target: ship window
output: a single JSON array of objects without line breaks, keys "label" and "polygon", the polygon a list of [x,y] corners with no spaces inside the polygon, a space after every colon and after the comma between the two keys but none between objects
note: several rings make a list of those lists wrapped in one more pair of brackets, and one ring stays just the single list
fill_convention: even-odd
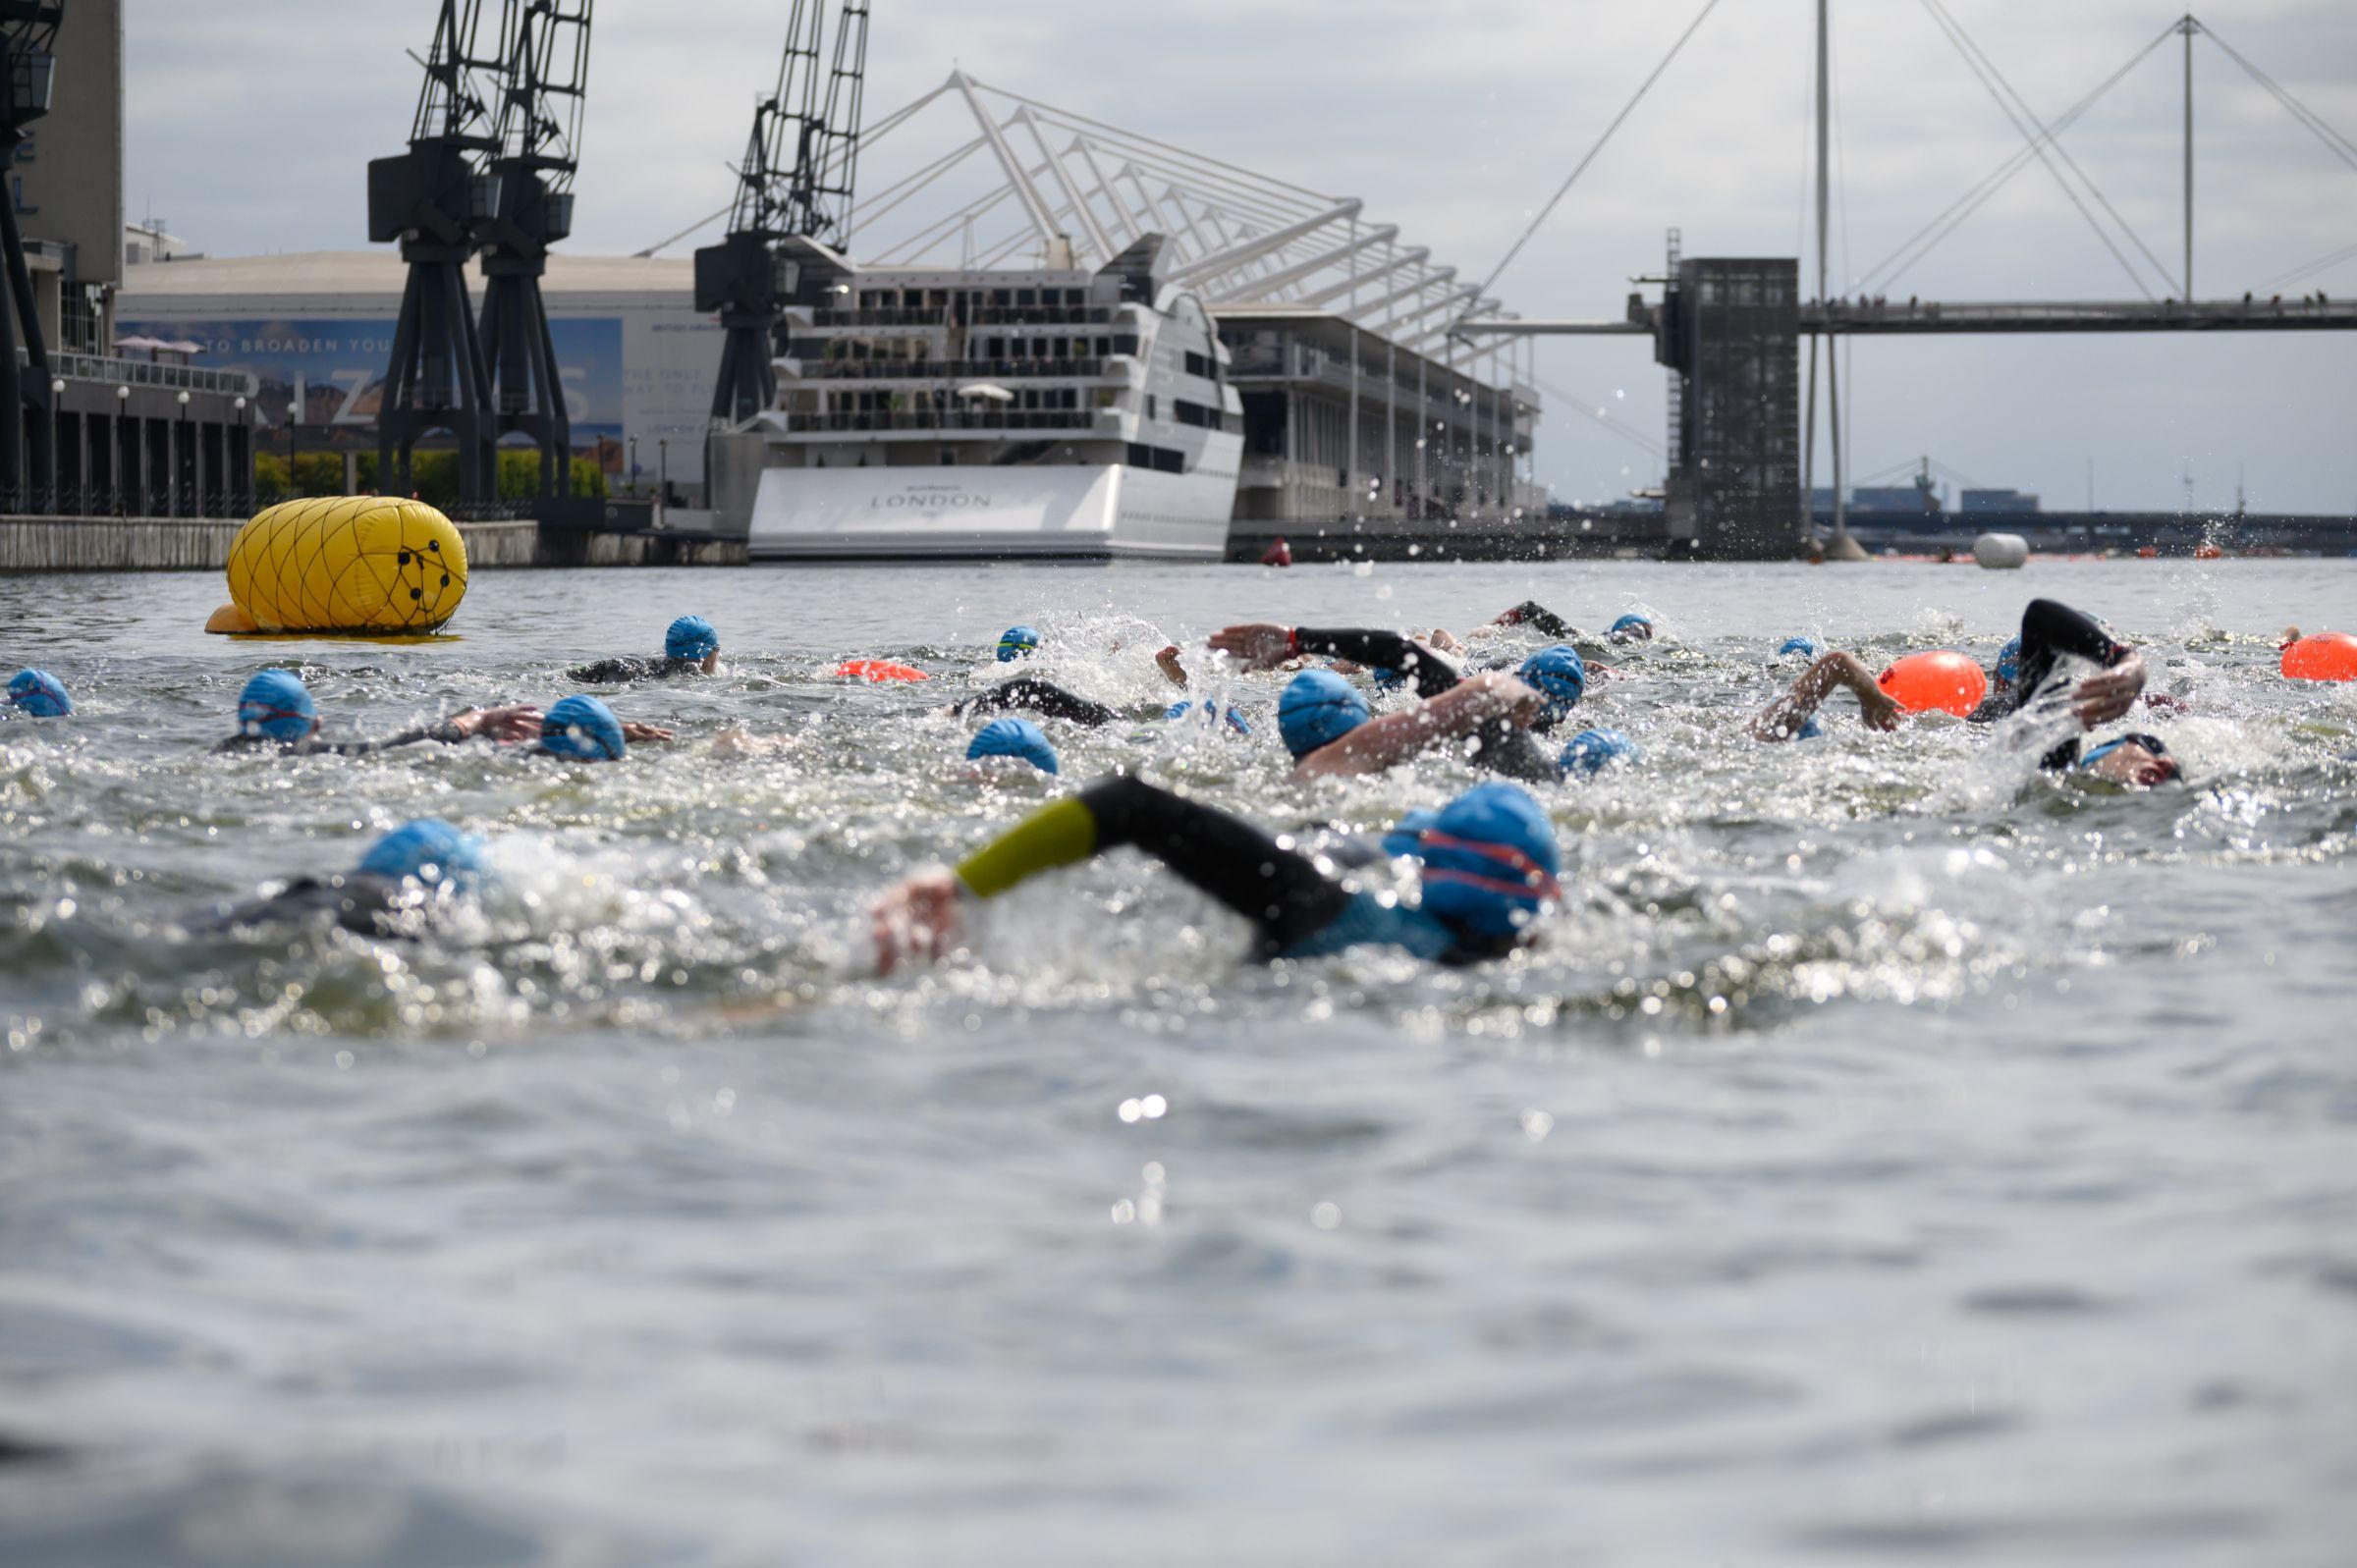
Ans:
[{"label": "ship window", "polygon": [[957,465],[957,454],[956,449],[946,447],[939,450],[939,465],[948,466]]},{"label": "ship window", "polygon": [[1133,335],[1117,335],[1113,341],[1113,353],[1118,354],[1136,355],[1139,345],[1138,338]]},{"label": "ship window", "polygon": [[1158,400],[1156,395],[1148,394],[1145,399],[1145,409],[1146,417],[1150,420],[1158,418]]},{"label": "ship window", "polygon": [[1108,337],[1099,336],[1095,340],[1095,352],[1097,357],[1107,357],[1113,352],[1112,340]]},{"label": "ship window", "polygon": [[1017,307],[1032,306],[1036,305],[1036,290],[1023,289],[1015,291],[1015,303]]}]

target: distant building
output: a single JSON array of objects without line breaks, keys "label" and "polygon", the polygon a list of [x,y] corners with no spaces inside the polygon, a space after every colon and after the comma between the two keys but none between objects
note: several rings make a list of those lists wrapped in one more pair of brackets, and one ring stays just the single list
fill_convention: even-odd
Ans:
[{"label": "distant building", "polygon": [[185,241],[166,232],[160,220],[150,219],[140,223],[126,223],[124,230],[124,262],[129,266],[183,259],[201,259],[201,253],[192,251]]},{"label": "distant building", "polygon": [[1928,493],[1913,485],[1900,486],[1863,487],[1853,489],[1849,505],[1852,510],[1863,512],[1890,512],[1922,513],[1933,509],[1929,502]]},{"label": "distant building", "polygon": [[2039,496],[2012,489],[1966,489],[1961,492],[1960,511],[1967,514],[2037,514],[2041,510]]}]

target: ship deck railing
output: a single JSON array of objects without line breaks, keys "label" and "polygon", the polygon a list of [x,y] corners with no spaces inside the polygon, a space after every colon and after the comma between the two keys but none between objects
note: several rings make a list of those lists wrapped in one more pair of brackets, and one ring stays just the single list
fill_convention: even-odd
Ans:
[{"label": "ship deck railing", "polygon": [[1124,307],[1020,306],[973,310],[905,308],[855,309],[815,308],[809,312],[811,326],[819,328],[906,327],[943,327],[1113,326],[1124,314]]},{"label": "ship deck railing", "polygon": [[[799,380],[803,385],[837,380],[950,383],[988,379],[1102,379],[1111,360],[1093,356],[1066,358],[929,360],[856,360],[802,358]],[[1135,363],[1133,356],[1114,356]]]},{"label": "ship deck railing", "polygon": [[802,413],[790,411],[781,416],[788,434],[899,432],[1002,434],[1008,432],[1041,430],[1095,430],[1097,410],[988,410]]}]

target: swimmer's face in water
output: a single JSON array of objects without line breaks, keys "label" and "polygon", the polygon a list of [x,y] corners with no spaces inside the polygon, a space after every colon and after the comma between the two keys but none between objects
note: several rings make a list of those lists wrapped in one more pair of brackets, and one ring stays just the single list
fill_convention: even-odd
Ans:
[{"label": "swimmer's face in water", "polygon": [[2140,743],[2128,741],[2111,748],[2090,765],[2089,772],[2108,781],[2128,786],[2148,788],[2181,779],[2181,770],[2173,757],[2155,753]]}]

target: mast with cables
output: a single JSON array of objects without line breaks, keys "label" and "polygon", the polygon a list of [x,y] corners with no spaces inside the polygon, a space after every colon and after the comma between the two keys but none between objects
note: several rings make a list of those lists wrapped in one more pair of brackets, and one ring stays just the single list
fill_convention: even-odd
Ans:
[{"label": "mast with cables", "polygon": [[839,249],[847,246],[851,220],[869,16],[868,0],[846,0],[835,23],[833,51],[823,97],[819,90],[821,49],[826,37],[827,0],[795,0],[776,88],[757,105],[725,239],[694,253],[695,308],[720,313],[725,342],[710,407],[711,428],[728,430],[775,405],[778,323],[800,283],[800,268],[781,247],[796,236]]},{"label": "mast with cables", "polygon": [[444,432],[456,442],[461,497],[472,503],[496,498],[488,379],[464,273],[497,198],[487,162],[498,146],[490,107],[503,58],[496,39],[491,55],[478,52],[483,0],[442,0],[407,152],[368,165],[368,230],[371,243],[399,243],[408,273],[378,416],[379,481],[398,494],[410,490],[412,452],[419,437]]},{"label": "mast with cables", "polygon": [[509,0],[510,19],[490,174],[497,183],[497,205],[481,229],[484,295],[479,323],[491,399],[493,439],[512,434],[529,434],[540,453],[540,495],[560,498],[570,491],[571,424],[542,295],[549,246],[571,234],[594,0]]}]

